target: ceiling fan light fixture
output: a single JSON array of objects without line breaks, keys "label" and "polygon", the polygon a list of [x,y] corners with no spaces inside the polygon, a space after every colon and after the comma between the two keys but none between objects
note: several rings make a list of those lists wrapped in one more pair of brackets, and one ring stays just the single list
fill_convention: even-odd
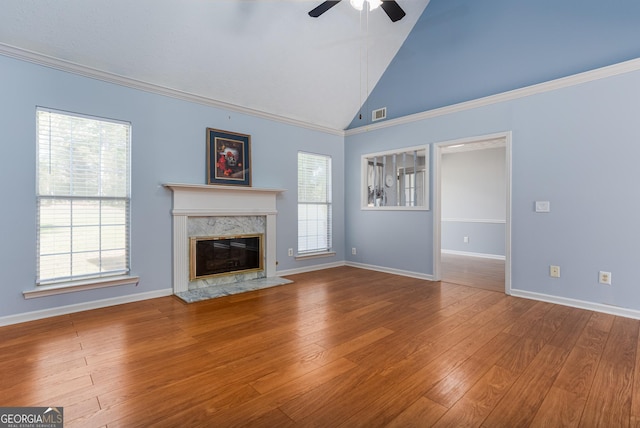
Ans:
[{"label": "ceiling fan light fixture", "polygon": [[373,10],[380,6],[382,4],[382,0],[367,0],[369,4],[369,10]]},{"label": "ceiling fan light fixture", "polygon": [[352,7],[359,11],[362,11],[363,9],[364,1],[366,0],[350,0],[350,3]]},{"label": "ceiling fan light fixture", "polygon": [[382,4],[382,0],[350,0],[350,3],[356,10],[361,11],[363,10],[365,1],[367,3],[368,3],[370,11],[375,9],[381,5]]},{"label": "ceiling fan light fixture", "polygon": [[[381,7],[393,23],[394,22],[401,20],[406,14],[402,8],[398,4],[395,0],[349,0],[352,7],[359,11],[363,11],[365,2],[368,3],[368,11]],[[333,7],[340,3],[342,0],[326,0],[307,13],[312,17],[317,18]]]}]

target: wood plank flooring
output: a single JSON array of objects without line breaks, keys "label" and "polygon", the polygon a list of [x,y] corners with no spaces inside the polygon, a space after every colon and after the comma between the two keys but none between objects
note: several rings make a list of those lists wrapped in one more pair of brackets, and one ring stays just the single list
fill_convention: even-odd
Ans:
[{"label": "wood plank flooring", "polygon": [[505,292],[505,261],[493,259],[452,254],[441,253],[441,276],[443,281],[446,282],[480,288],[494,291]]},{"label": "wood plank flooring", "polygon": [[347,267],[289,276],[293,284],[188,305],[171,296],[0,328],[0,406],[64,406],[66,427],[299,427],[431,427],[566,427],[637,427],[640,422],[640,321],[507,296],[502,293],[443,282],[432,282]]}]

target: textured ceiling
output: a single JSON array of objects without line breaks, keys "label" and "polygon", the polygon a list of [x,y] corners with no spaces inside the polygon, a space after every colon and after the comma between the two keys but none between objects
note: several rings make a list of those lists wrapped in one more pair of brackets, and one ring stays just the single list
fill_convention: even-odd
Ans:
[{"label": "textured ceiling", "polygon": [[276,1],[218,0],[3,0],[0,18],[0,44],[66,61],[103,72],[199,96],[214,101],[251,109],[335,130],[346,128],[410,32],[429,0],[397,0],[408,16],[393,24],[380,8],[361,15],[345,0],[317,19],[309,17],[306,13],[322,1],[282,0]]}]

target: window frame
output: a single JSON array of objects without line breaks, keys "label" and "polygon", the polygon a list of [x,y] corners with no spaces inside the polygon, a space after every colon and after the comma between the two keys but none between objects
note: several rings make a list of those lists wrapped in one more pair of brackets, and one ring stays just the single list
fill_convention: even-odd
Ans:
[{"label": "window frame", "polygon": [[[132,126],[130,122],[36,106],[36,267],[35,284],[37,291],[25,292],[25,298],[69,292],[64,288],[77,289],[89,289],[110,286],[137,283],[138,278],[130,275],[131,262],[131,160]],[[127,144],[124,150],[126,160],[124,180],[116,180],[123,195],[117,195],[108,191],[104,194],[88,194],[82,195],[74,194],[72,181],[68,182],[70,187],[69,192],[53,190],[49,192],[42,192],[41,185],[46,183],[41,180],[41,147],[42,141],[40,121],[44,114],[61,115],[67,119],[71,118],[82,119],[98,122],[97,125],[112,124],[125,126],[125,139],[118,142]],[[43,253],[42,248],[42,230],[52,229],[52,226],[43,227],[43,209],[47,201],[58,201],[69,204],[68,224],[69,232],[68,250],[62,250],[61,255],[68,254],[70,265],[68,275],[42,275],[42,257],[56,255]],[[93,252],[99,255],[98,267],[90,272],[73,272],[73,259],[88,250],[74,250],[73,233],[84,227],[97,229],[101,241]],[[93,223],[85,224],[74,219],[73,205],[78,203],[93,204],[98,220]],[[104,248],[102,240],[110,227],[124,228],[124,239],[118,238],[124,246],[113,248]],[[104,269],[105,258],[109,251],[124,252],[124,256],[116,258],[124,264],[112,269]],[[110,205],[115,203],[122,206],[113,208],[118,214],[119,223],[113,223],[111,218],[105,216]],[[94,174],[98,179],[98,193],[104,192],[104,174]],[[98,143],[101,150],[105,148],[106,140],[99,139]],[[74,167],[73,158],[69,162],[69,172]],[[74,140],[71,144],[77,149],[79,143]],[[52,137],[51,130],[43,138]],[[100,163],[104,160],[100,154]]]},{"label": "window frame", "polygon": [[[297,158],[297,188],[297,232],[296,259],[306,258],[319,257],[336,254],[333,250],[333,204],[332,200],[333,196],[332,186],[333,162],[332,157],[329,155],[304,151],[298,151]],[[326,170],[325,194],[326,198],[322,201],[307,201],[301,200],[301,187],[303,178],[301,175],[301,156],[315,157],[320,161],[326,162]],[[301,240],[311,235],[301,235],[301,207],[307,208],[312,206],[321,207],[326,207],[326,223],[325,233],[326,245],[318,246],[311,248],[301,246]],[[318,233],[317,238],[321,237]]]},{"label": "window frame", "polygon": [[[430,211],[430,145],[424,145],[364,154],[361,157],[361,210],[388,211]],[[413,205],[407,205],[406,190],[408,190],[404,182],[407,178],[413,179],[412,194],[409,198],[409,202]],[[403,155],[410,159],[411,163],[400,165]],[[393,198],[387,201],[387,189],[391,189]],[[420,158],[424,158],[424,164],[413,163]]]}]

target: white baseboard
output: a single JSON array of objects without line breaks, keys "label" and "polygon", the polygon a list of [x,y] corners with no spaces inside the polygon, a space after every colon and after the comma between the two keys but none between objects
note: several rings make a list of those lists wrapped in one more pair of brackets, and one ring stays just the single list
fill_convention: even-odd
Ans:
[{"label": "white baseboard", "polygon": [[453,250],[444,250],[444,249],[440,251],[444,254],[458,255],[482,258],[501,260],[505,260],[505,255],[488,254],[484,253],[466,252]]},{"label": "white baseboard", "polygon": [[370,270],[393,274],[420,279],[431,281],[433,281],[433,275],[403,270],[391,268],[372,265],[365,264],[354,262],[346,262],[347,266],[360,268]]},{"label": "white baseboard", "polygon": [[640,311],[601,303],[597,303],[550,295],[522,290],[512,288],[510,294],[512,296],[567,306],[582,309],[635,319],[640,319]]},{"label": "white baseboard", "polygon": [[282,270],[276,271],[276,276],[282,277],[283,276],[291,275],[309,272],[326,269],[338,267],[345,266],[345,261],[339,261],[341,262],[336,262],[324,264],[315,265],[311,266],[292,269]]},{"label": "white baseboard", "polygon": [[355,262],[344,261],[327,264],[316,265],[300,268],[285,270],[276,272],[277,276],[284,276],[297,274],[343,266],[347,266],[382,272],[426,280],[433,281],[433,277],[432,275],[397,269],[365,264]]},{"label": "white baseboard", "polygon": [[120,297],[99,300],[83,303],[64,306],[25,313],[0,317],[0,326],[4,326],[14,324],[74,313],[89,310],[112,306],[161,297],[169,296],[173,294],[173,289],[166,289],[129,295]]}]

